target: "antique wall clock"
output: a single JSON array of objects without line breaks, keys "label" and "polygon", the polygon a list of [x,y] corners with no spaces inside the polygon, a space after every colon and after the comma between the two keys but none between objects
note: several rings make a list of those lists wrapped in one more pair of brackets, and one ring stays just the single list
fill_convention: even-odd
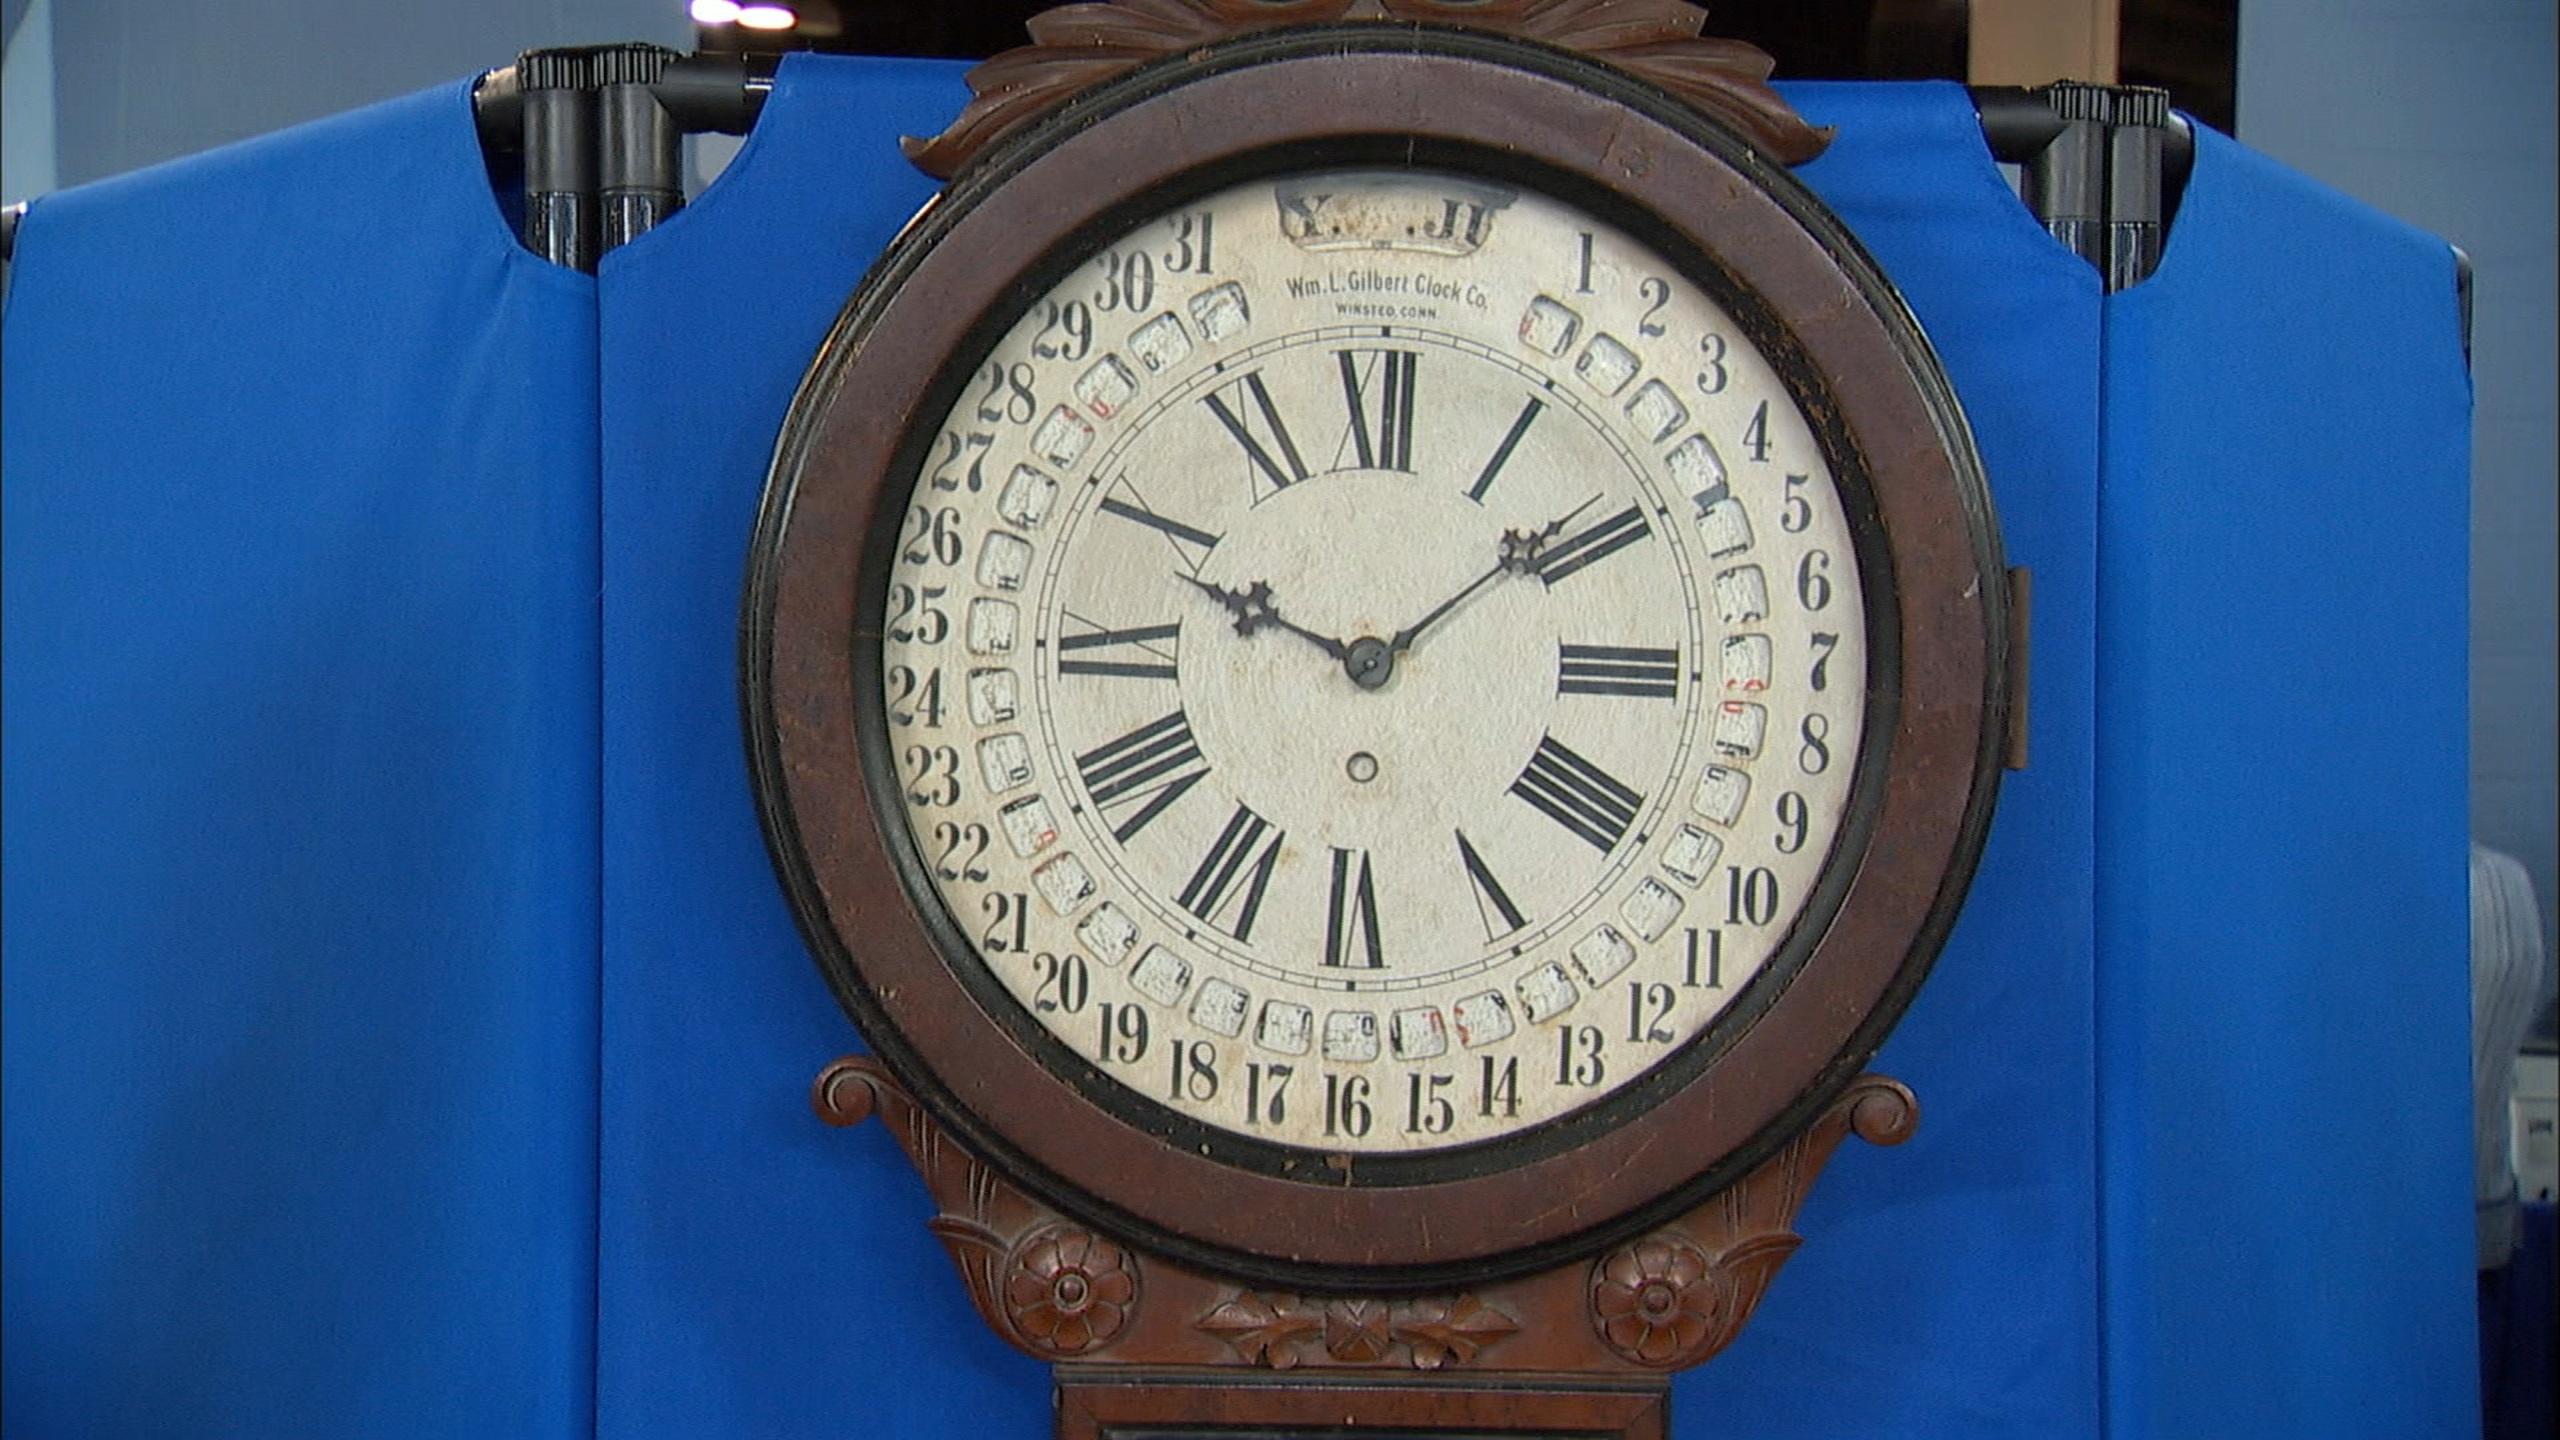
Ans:
[{"label": "antique wall clock", "polygon": [[1659,1431],[1663,1374],[1727,1343],[1794,1242],[1787,1219],[1844,1132],[1898,1140],[1914,1117],[1901,1087],[1861,1073],[1951,925],[1990,818],[2006,702],[2004,569],[1968,429],[1923,338],[1871,261],[1785,169],[1824,143],[1769,90],[1757,51],[1699,37],[1693,6],[1592,0],[1135,0],[1060,9],[971,77],[978,100],[916,159],[951,182],[873,269],[816,358],[780,441],[753,551],[743,655],[750,752],[772,852],[813,950],[878,1057],[830,1067],[818,1103],[840,1122],[886,1111],[945,1211],[937,1224],[989,1324],[1060,1367],[1063,1430],[1207,1422]]}]

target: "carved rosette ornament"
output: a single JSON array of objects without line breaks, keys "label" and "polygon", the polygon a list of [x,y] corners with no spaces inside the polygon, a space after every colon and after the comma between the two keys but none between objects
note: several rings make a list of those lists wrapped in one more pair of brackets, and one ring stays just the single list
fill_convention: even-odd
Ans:
[{"label": "carved rosette ornament", "polygon": [[1704,1254],[1682,1239],[1654,1236],[1612,1252],[1595,1267],[1591,1299],[1593,1316],[1605,1340],[1624,1358],[1649,1366],[1670,1366],[1693,1352],[1702,1352],[1725,1328],[1730,1305]]},{"label": "carved rosette ornament", "polygon": [[1657,1234],[1609,1253],[1594,1267],[1590,1297],[1593,1322],[1604,1340],[1622,1358],[1650,1368],[1681,1369],[1708,1359],[1735,1339],[1781,1263],[1799,1246],[1793,1234],[1759,1236],[1726,1250],[1712,1260],[1695,1245],[1676,1235]]},{"label": "carved rosette ornament", "polygon": [[1125,1327],[1139,1295],[1135,1263],[1122,1247],[1078,1227],[1059,1225],[1039,1229],[1015,1248],[1006,1265],[1002,1289],[1004,1305],[1014,1331],[1037,1348],[1061,1357],[1078,1355],[1113,1340]]},{"label": "carved rosette ornament", "polygon": [[946,180],[997,140],[1052,113],[1077,94],[1142,66],[1245,34],[1291,26],[1365,21],[1463,27],[1508,35],[1580,53],[1679,96],[1737,131],[1771,158],[1790,166],[1813,159],[1828,145],[1831,131],[1807,123],[1766,83],[1774,65],[1768,54],[1742,41],[1700,37],[1707,10],[1684,0],[1110,0],[1059,6],[1028,21],[1033,44],[1002,52],[970,70],[966,78],[975,98],[940,136],[903,140],[904,153],[925,173]]}]

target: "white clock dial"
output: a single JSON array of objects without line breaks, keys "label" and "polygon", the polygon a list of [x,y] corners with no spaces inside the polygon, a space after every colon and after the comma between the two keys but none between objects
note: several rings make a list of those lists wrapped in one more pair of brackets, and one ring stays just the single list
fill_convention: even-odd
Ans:
[{"label": "white clock dial", "polygon": [[919,858],[978,959],[1040,1028],[1131,1092],[1222,1132],[1328,1152],[1418,1152],[1500,1138],[1618,1092],[1710,1027],[1788,938],[1842,827],[1866,716],[1864,606],[1849,521],[1819,445],[1778,373],[1712,296],[1641,241],[1551,198],[1430,171],[1308,173],[1239,185],[1137,226],[1028,304],[953,404],[916,483],[888,590],[882,657],[889,737]]}]

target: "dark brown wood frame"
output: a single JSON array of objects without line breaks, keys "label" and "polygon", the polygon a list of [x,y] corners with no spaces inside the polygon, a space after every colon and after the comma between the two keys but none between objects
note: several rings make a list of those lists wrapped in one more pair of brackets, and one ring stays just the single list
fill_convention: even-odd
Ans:
[{"label": "dark brown wood frame", "polygon": [[[1527,1271],[1621,1240],[1684,1212],[1766,1160],[1828,1105],[1883,1040],[1950,927],[1989,822],[2005,716],[2005,586],[1986,493],[1951,393],[1900,303],[1846,233],[1774,163],[1656,93],[1572,56],[1451,33],[1375,27],[1262,35],[1134,74],[1003,143],[903,236],[830,335],[778,454],[751,572],[744,641],[749,740],[771,845],[813,950],[871,1041],[946,1128],[1057,1209],[1208,1268],[1313,1287],[1417,1285]],[[1643,1122],[1605,1129],[1510,1168],[1397,1186],[1321,1185],[1230,1167],[1135,1128],[1036,1059],[955,974],[957,932],[920,883],[901,817],[874,804],[878,626],[888,551],[924,443],[911,418],[939,414],[1023,280],[1078,254],[1130,208],[1280,165],[1368,154],[1383,137],[1454,164],[1572,183],[1576,199],[1637,194],[1649,237],[1697,256],[1790,379],[1843,476],[1863,476],[1871,521],[1861,562],[1889,618],[1878,649],[1899,657],[1871,706],[1873,770],[1859,784],[1872,824],[1833,858],[1838,908],[1795,942],[1801,965],[1677,1087],[1646,1096]]]}]

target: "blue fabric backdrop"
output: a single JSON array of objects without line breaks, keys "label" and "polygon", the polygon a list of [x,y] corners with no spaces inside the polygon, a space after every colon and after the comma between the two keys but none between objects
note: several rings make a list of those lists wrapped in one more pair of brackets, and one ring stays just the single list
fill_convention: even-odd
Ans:
[{"label": "blue fabric backdrop", "polygon": [[[884,1132],[819,1128],[804,1101],[815,1067],[855,1043],[795,937],[757,837],[736,728],[734,626],[745,539],[772,442],[804,364],[861,272],[929,189],[890,141],[938,128],[962,99],[958,65],[795,58],[741,156],[694,206],[581,279],[517,252],[490,203],[459,87],[38,204],[26,223],[7,321],[6,1431],[11,1435],[1033,1435],[1046,1427],[1048,1375],[985,1331],[924,1228],[926,1198]],[[2175,1435],[2435,1433],[2470,1380],[2467,1265],[2438,1242],[2469,1222],[2459,816],[2460,578],[2458,461],[2331,467],[2462,428],[2459,363],[2425,329],[2452,316],[2413,238],[2210,140],[2163,279],[2114,301],[2016,205],[1955,86],[1795,85],[1789,96],[1842,139],[1805,172],[1911,299],[1973,416],[2015,562],[2036,570],[2033,767],[2010,778],[1971,908],[1880,1064],[1922,1096],[1920,1134],[1900,1150],[1845,1149],[1802,1217],[1806,1242],[1735,1349],[1677,1384],[1678,1433],[1791,1437]],[[2344,1094],[2393,1139],[2355,1149],[2344,1113],[2296,1145],[2289,1106]],[[2400,369],[2317,335],[2397,345]],[[2356,655],[2393,657],[2385,694]]]},{"label": "blue fabric backdrop", "polygon": [[595,287],[521,251],[494,205],[459,85],[38,202],[21,230],[5,323],[5,748],[5,960],[0,960],[0,1220],[7,1436],[579,1436],[590,1432],[597,978]]},{"label": "blue fabric backdrop", "polygon": [[1010,1351],[973,1314],[942,1250],[921,1228],[932,1213],[915,1175],[880,1125],[836,1133],[815,1121],[806,1095],[819,1066],[859,1044],[799,940],[768,863],[752,805],[736,706],[737,624],[747,540],[779,425],[807,363],[863,271],[935,185],[895,155],[896,136],[938,130],[965,96],[953,63],[789,61],[744,149],[698,203],[603,263],[606,840],[605,1076],[598,1409],[604,1436],[843,1437],[858,1414],[880,1435],[1040,1435],[1049,1408],[1047,1369]]},{"label": "blue fabric backdrop", "polygon": [[2105,1133],[2110,1419],[2123,1436],[2453,1437],[2479,1433],[2470,1180],[2467,721],[2468,391],[2448,248],[2200,128],[2196,164],[2159,274],[2109,304],[2099,637],[2100,1002]]},{"label": "blue fabric backdrop", "polygon": [[1918,1135],[1893,1152],[1848,1146],[1818,1184],[1799,1224],[1806,1240],[1735,1347],[1676,1384],[1675,1423],[1685,1435],[2053,1438],[2096,1433],[2098,1370],[2091,896],[2091,710],[2100,289],[2094,270],[2056,246],[2006,186],[1987,152],[1967,94],[1954,84],[1801,84],[1782,87],[1813,121],[1840,127],[1832,149],[1800,173],[1867,244],[1911,305],[1948,369],[1982,449],[2012,564],[2033,568],[2035,593],[2031,768],[2007,777],[1989,847],[1965,913],[1925,988],[1872,1067],[1909,1082],[1922,1103]]}]

